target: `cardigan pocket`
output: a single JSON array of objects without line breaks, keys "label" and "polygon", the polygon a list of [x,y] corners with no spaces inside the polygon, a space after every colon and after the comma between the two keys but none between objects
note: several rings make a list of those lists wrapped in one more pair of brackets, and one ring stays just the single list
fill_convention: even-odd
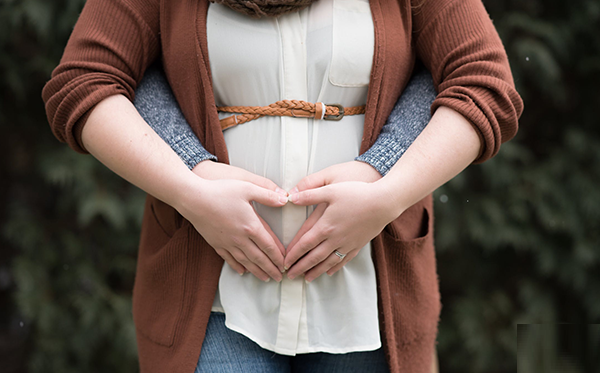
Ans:
[{"label": "cardigan pocket", "polygon": [[343,87],[363,87],[369,85],[374,49],[374,26],[368,0],[333,0],[332,53],[329,74],[329,80],[332,85]]},{"label": "cardigan pocket", "polygon": [[441,306],[435,252],[433,242],[433,225],[432,206],[422,201],[409,209],[404,217],[400,217],[387,226],[382,233],[382,242],[385,248],[386,261],[394,264],[394,270],[389,273],[389,291],[392,298],[393,312],[397,331],[398,343],[407,344],[422,338],[431,338],[436,335]]},{"label": "cardigan pocket", "polygon": [[183,220],[183,217],[173,208],[167,204],[155,198],[154,197],[150,204],[150,209],[159,227],[168,237],[172,237],[175,231],[180,228]]},{"label": "cardigan pocket", "polygon": [[433,217],[429,207],[425,206],[422,200],[411,207],[384,228],[384,233],[388,234],[395,240],[401,241],[404,245],[417,246],[421,244],[432,234],[433,228]]},{"label": "cardigan pocket", "polygon": [[184,290],[189,242],[189,234],[187,225],[177,223],[176,212],[169,206],[159,201],[152,196],[148,196],[144,213],[135,280],[133,291],[133,319],[138,333],[144,337],[160,345],[169,347],[173,344],[177,325],[180,317],[184,296]]}]

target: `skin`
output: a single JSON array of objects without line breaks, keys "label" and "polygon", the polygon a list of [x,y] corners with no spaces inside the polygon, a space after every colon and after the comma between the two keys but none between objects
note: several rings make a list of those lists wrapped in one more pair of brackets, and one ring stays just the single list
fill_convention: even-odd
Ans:
[{"label": "skin", "polygon": [[287,203],[287,192],[278,192],[276,186],[262,187],[245,180],[220,179],[199,176],[190,171],[173,151],[148,125],[141,117],[131,102],[123,95],[114,95],[103,100],[93,108],[83,129],[82,140],[85,147],[90,153],[114,172],[151,195],[172,206],[191,223],[224,260],[241,274],[246,269],[265,282],[271,278],[278,281],[282,280],[283,261],[282,246],[259,218],[251,205],[251,201],[278,208]]},{"label": "skin", "polygon": [[[289,269],[287,276],[292,279],[304,273],[309,282],[326,272],[331,275],[340,269],[357,255],[361,248],[382,231],[384,227],[408,208],[454,177],[476,159],[481,145],[476,131],[467,119],[452,109],[445,107],[439,107],[424,130],[386,176],[375,181],[350,181],[345,169],[349,164],[336,165],[304,178],[290,193],[291,202],[298,205],[318,205],[288,247],[284,266]],[[335,250],[347,255],[343,260],[334,254]]]},{"label": "skin", "polygon": [[[86,149],[100,161],[116,173],[138,187],[173,207],[188,220],[225,261],[240,274],[248,271],[263,281],[274,280],[281,281],[285,268],[290,279],[304,274],[306,281],[311,281],[324,273],[333,274],[356,256],[360,249],[406,209],[452,178],[474,161],[480,150],[480,141],[475,130],[468,120],[454,110],[444,107],[438,108],[428,125],[393,168],[382,178],[376,170],[367,164],[354,161],[333,166],[306,177],[290,192],[289,199],[296,205],[318,205],[299,231],[286,250],[268,226],[254,211],[251,201],[279,208],[288,202],[288,194],[271,181],[236,167],[204,160],[191,172],[173,151],[143,120],[131,102],[121,94],[106,98],[94,107],[83,129],[82,140]],[[343,260],[334,254],[335,249],[347,255]]]}]

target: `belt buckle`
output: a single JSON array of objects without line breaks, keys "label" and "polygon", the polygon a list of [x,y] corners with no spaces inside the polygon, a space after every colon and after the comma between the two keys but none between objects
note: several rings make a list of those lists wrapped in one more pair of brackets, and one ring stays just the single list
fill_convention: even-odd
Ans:
[{"label": "belt buckle", "polygon": [[[324,106],[330,106],[337,107],[339,110],[339,114],[337,115],[325,115],[323,118],[323,120],[337,121],[341,120],[344,116],[344,108],[342,105],[338,104],[327,104]],[[327,108],[323,109],[326,110],[326,109]]]}]

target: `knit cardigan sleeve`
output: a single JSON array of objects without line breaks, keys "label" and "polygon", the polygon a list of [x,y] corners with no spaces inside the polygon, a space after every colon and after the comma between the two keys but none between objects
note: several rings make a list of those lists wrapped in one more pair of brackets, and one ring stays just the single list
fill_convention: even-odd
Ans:
[{"label": "knit cardigan sleeve", "polygon": [[45,103],[48,120],[55,136],[80,153],[87,153],[81,140],[82,128],[93,107],[105,98],[117,94],[122,94],[132,101],[135,89],[148,65],[159,55],[160,45],[158,37],[159,27],[159,0],[87,0],[68,42],[60,63],[53,72],[51,79],[44,87],[42,97]]},{"label": "knit cardigan sleeve", "polygon": [[497,32],[481,0],[413,0],[413,34],[417,55],[431,72],[438,94],[431,107],[432,115],[439,106],[446,106],[455,110],[468,119],[477,131],[481,141],[480,152],[474,163],[481,163],[494,156],[498,151],[502,143],[514,137],[518,129],[518,120],[523,110],[523,102],[516,90],[505,50]]}]

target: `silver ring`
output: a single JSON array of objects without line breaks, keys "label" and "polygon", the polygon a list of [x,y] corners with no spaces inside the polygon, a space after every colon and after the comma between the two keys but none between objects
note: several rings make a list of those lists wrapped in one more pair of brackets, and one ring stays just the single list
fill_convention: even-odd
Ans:
[{"label": "silver ring", "polygon": [[344,259],[347,254],[344,254],[340,252],[337,250],[334,251],[334,252],[339,258]]}]

